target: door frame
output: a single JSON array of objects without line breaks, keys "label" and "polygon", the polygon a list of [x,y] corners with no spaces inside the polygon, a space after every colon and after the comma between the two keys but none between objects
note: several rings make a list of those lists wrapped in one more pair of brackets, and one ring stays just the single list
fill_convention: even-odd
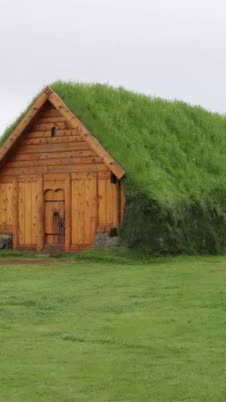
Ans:
[{"label": "door frame", "polygon": [[[44,194],[48,187],[49,187],[48,182],[58,182],[60,181],[62,185],[64,190],[65,212],[65,233],[64,252],[71,252],[71,173],[65,174],[55,173],[57,174],[46,174],[39,176],[40,188],[40,193],[39,224],[40,222],[37,250],[41,251],[45,249],[45,199]],[[58,184],[55,185],[59,188]]]},{"label": "door frame", "polygon": [[44,236],[44,248],[57,248],[61,249],[65,247],[65,192],[63,186],[56,188],[51,188],[51,186],[44,190],[44,227],[45,231]]}]

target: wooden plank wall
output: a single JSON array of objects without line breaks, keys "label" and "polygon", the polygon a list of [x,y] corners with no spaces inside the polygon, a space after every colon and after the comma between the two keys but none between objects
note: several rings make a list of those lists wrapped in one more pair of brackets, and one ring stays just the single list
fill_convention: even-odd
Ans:
[{"label": "wooden plank wall", "polygon": [[13,229],[13,196],[14,190],[13,181],[12,177],[5,180],[3,178],[0,182],[0,229],[1,233],[11,233]]},{"label": "wooden plank wall", "polygon": [[111,173],[107,171],[96,174],[92,173],[77,174],[79,173],[72,174],[72,196],[71,200],[72,206],[72,249],[80,249],[90,247],[93,245],[96,232],[110,232],[113,228],[117,228],[120,223],[120,187],[118,182],[114,183],[111,182]]},{"label": "wooden plank wall", "polygon": [[58,232],[58,230],[55,226],[56,223],[53,218],[53,212],[54,210],[59,212],[61,218],[65,219],[65,202],[64,189],[57,188],[56,190],[46,190],[45,195],[45,228],[44,226],[45,232],[45,240],[46,244],[56,244],[64,242],[64,236],[57,236],[50,233],[54,233]]},{"label": "wooden plank wall", "polygon": [[91,247],[94,241],[95,234],[97,225],[97,177],[95,173],[89,173],[77,174],[72,174],[71,207],[72,214],[71,219],[71,231],[72,235],[71,239],[72,245],[72,249],[81,249]]},{"label": "wooden plank wall", "polygon": [[38,219],[39,213],[38,209],[39,189],[38,180],[28,180],[27,178],[19,179],[18,188],[18,211],[19,217],[18,221],[19,225],[19,235],[18,242],[19,246],[26,246],[26,248],[36,248],[38,239]]},{"label": "wooden plank wall", "polygon": [[112,228],[116,228],[119,226],[120,220],[119,210],[120,206],[119,187],[119,182],[113,183],[111,181],[111,173],[108,171],[104,172],[99,172],[98,175],[98,219],[97,232],[110,232]]},{"label": "wooden plank wall", "polygon": [[[69,124],[52,105],[48,102],[38,116],[24,133],[19,143],[12,151],[0,172],[0,233],[13,232],[14,247],[35,248],[42,250],[45,245],[45,216],[44,195],[46,190],[50,189],[54,191],[58,188],[64,189],[65,195],[65,250],[68,251],[92,247],[96,232],[110,232],[112,228],[117,228],[121,222],[124,205],[124,197],[122,187],[119,181],[113,183],[111,179],[111,173],[102,161],[79,134],[79,127],[73,130]],[[51,128],[56,127],[56,137],[51,137]]]},{"label": "wooden plank wall", "polygon": [[[76,129],[72,129],[69,124],[52,105],[48,102],[44,109],[37,118],[23,134],[19,144],[17,145],[16,150],[8,159],[1,171],[1,175],[10,175],[15,176],[27,174],[31,175],[35,174],[60,173],[100,171],[106,171],[106,166],[85,141],[79,133],[79,127]],[[51,138],[51,128],[56,127],[56,136]]]}]

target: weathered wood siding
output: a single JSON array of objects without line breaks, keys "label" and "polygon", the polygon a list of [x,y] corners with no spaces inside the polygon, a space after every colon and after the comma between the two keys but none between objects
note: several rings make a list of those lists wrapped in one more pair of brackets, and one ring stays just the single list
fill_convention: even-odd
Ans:
[{"label": "weathered wood siding", "polygon": [[11,232],[13,227],[13,192],[14,188],[13,184],[13,180],[7,179],[4,180],[3,177],[0,183],[0,229],[3,233],[7,232]]},{"label": "weathered wood siding", "polygon": [[[46,247],[61,244],[66,251],[74,250],[92,247],[96,232],[110,232],[112,228],[118,227],[122,218],[121,183],[117,180],[112,180],[112,174],[100,158],[80,134],[80,127],[72,128],[65,118],[48,101],[43,109],[30,124],[9,154],[5,163],[0,172],[0,232],[7,233],[13,233],[14,248],[42,249]],[[65,219],[64,234],[61,226],[61,235],[57,237],[56,228],[52,215],[54,210],[60,210],[59,219]],[[52,127],[56,127],[56,136],[52,137],[51,133]]]},{"label": "weathered wood siding", "polygon": [[[106,171],[106,166],[85,141],[79,133],[79,127],[75,129],[70,128],[69,124],[51,104],[49,103],[37,119],[30,126],[25,132],[15,151],[9,158],[6,164],[1,171],[1,175],[8,175],[15,176],[27,174],[31,175],[35,174],[73,172]],[[56,137],[51,137],[51,128],[56,127]]]},{"label": "weathered wood siding", "polygon": [[72,176],[72,216],[71,220],[72,230],[72,248],[76,249],[93,246],[92,245],[96,231],[97,221],[97,178],[96,173],[85,173],[81,174],[74,173]]},{"label": "weathered wood siding", "polygon": [[38,210],[39,188],[37,178],[29,179],[26,177],[23,178],[19,177],[18,184],[18,212],[19,220],[18,218],[19,228],[18,245],[21,247],[25,246],[29,248],[36,248],[37,244],[38,236]]}]

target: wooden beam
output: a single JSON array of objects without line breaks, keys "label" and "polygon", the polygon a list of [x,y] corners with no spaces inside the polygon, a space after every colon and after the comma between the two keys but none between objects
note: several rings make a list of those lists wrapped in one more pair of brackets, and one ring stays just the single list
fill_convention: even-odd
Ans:
[{"label": "wooden beam", "polygon": [[38,179],[38,193],[37,206],[38,210],[37,229],[37,251],[42,251],[44,247],[44,203],[43,184],[43,177],[40,175]]},{"label": "wooden beam", "polygon": [[[96,163],[100,164],[103,163],[100,158],[100,157],[96,156],[94,157],[88,157],[74,158],[50,159],[46,158],[46,160],[42,159],[22,161],[18,160],[15,157],[15,160],[10,159],[6,166],[9,168],[15,167],[18,168],[30,167],[51,166],[61,166],[70,165],[77,164],[75,165],[91,164]],[[72,169],[73,171],[73,166]]]},{"label": "wooden beam", "polygon": [[77,135],[78,136],[71,136],[63,137],[65,136],[55,137],[50,137],[50,136],[46,138],[27,138],[23,140],[23,144],[26,145],[32,145],[51,144],[60,144],[77,143],[84,142],[83,138],[81,136]]},{"label": "wooden beam", "polygon": [[124,190],[123,182],[121,182],[119,183],[120,193],[119,198],[120,196],[120,203],[119,201],[120,207],[120,224],[122,223],[123,219],[124,211],[126,203],[125,191]]},{"label": "wooden beam", "polygon": [[[50,130],[39,131],[35,131],[31,130],[32,131],[27,131],[24,136],[24,138],[28,139],[29,138],[50,138],[51,136]],[[63,130],[57,130],[57,137],[64,137],[73,136],[77,137],[80,136],[77,130],[78,129],[65,129]]]},{"label": "wooden beam", "polygon": [[23,167],[25,168],[17,167],[9,167],[3,168],[1,174],[5,176],[13,176],[30,175],[51,174],[57,173],[84,172],[95,172],[104,171],[106,170],[106,166],[105,166],[102,161],[101,165],[100,163],[95,163],[76,165],[72,164],[55,166],[43,166]]},{"label": "wooden beam", "polygon": [[60,152],[75,151],[79,151],[86,150],[86,151],[90,150],[90,148],[88,144],[83,140],[83,142],[78,142],[70,143],[70,146],[66,143],[62,143],[58,144],[59,143],[50,144],[30,145],[26,145],[18,146],[18,153],[36,153],[38,152],[43,153]]},{"label": "wooden beam", "polygon": [[23,153],[23,150],[19,151],[19,149],[16,155],[10,158],[10,162],[13,161],[30,161],[43,160],[48,161],[49,159],[52,160],[56,159],[61,160],[61,158],[67,158],[72,160],[74,158],[93,158],[97,159],[95,158],[101,159],[91,150],[85,150],[67,151],[63,151],[47,153],[38,153],[40,152],[34,153]]},{"label": "wooden beam", "polygon": [[33,131],[44,131],[48,130],[50,131],[53,126],[57,128],[58,129],[62,130],[67,129],[67,125],[65,121],[63,122],[56,122],[56,121],[53,123],[42,123],[38,122],[38,123],[33,125],[32,128]]},{"label": "wooden beam", "polygon": [[65,178],[65,252],[69,252],[71,248],[71,176],[69,173]]},{"label": "wooden beam", "polygon": [[19,231],[18,222],[18,217],[19,213],[18,206],[18,185],[17,178],[14,178],[13,181],[13,192],[12,205],[13,223],[13,248],[14,250],[17,249],[18,243],[18,229]]},{"label": "wooden beam", "polygon": [[31,121],[42,107],[47,100],[48,98],[47,94],[43,91],[34,102],[28,111],[18,124],[9,137],[3,144],[0,148],[0,162],[1,162],[11,148],[15,143],[22,133],[30,123]]}]

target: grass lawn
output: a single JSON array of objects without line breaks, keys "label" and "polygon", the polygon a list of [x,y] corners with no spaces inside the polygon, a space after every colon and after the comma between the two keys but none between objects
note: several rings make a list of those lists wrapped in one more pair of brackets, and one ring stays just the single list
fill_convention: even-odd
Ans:
[{"label": "grass lawn", "polygon": [[33,260],[17,265],[17,260],[7,262],[7,258],[0,258],[0,402],[144,402],[149,401],[158,402],[182,401],[217,402],[226,400],[226,257],[179,257],[153,260],[148,262],[123,258],[96,259]]}]

